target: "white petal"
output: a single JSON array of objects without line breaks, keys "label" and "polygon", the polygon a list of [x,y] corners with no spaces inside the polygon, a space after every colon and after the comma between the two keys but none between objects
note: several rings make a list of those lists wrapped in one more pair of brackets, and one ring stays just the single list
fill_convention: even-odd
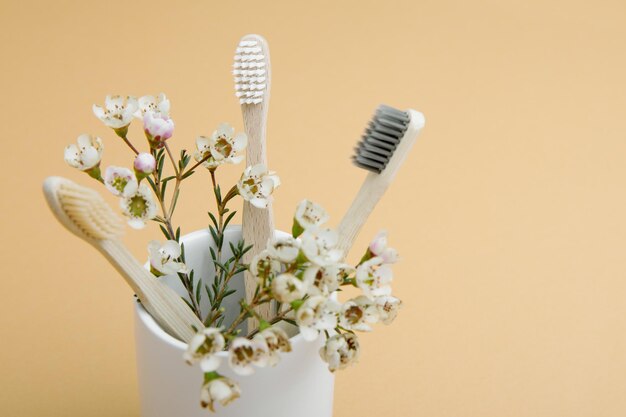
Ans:
[{"label": "white petal", "polygon": [[173,258],[179,258],[182,252],[179,243],[174,240],[169,240],[164,243],[163,244],[161,248],[165,254],[166,254]]},{"label": "white petal", "polygon": [[200,361],[199,365],[203,372],[211,372],[217,370],[221,362],[221,359],[216,355],[208,355],[204,357]]},{"label": "white petal", "polygon": [[319,335],[319,334],[318,330],[308,327],[300,327],[300,331],[303,337],[306,341],[313,341],[317,339]]}]

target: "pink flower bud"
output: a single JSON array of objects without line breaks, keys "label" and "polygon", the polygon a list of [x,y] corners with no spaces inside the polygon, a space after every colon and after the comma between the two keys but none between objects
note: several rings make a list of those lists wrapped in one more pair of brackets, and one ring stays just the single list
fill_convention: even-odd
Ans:
[{"label": "pink flower bud", "polygon": [[134,162],[134,169],[138,172],[144,174],[149,174],[155,171],[156,165],[156,161],[153,155],[149,153],[144,152],[137,155]]},{"label": "pink flower bud", "polygon": [[378,256],[382,254],[382,253],[387,247],[387,235],[386,231],[381,231],[371,242],[369,246],[369,250],[371,251],[374,256]]},{"label": "pink flower bud", "polygon": [[144,130],[152,146],[158,148],[162,147],[164,142],[172,136],[174,129],[174,124],[173,120],[158,113],[148,112],[143,116]]}]

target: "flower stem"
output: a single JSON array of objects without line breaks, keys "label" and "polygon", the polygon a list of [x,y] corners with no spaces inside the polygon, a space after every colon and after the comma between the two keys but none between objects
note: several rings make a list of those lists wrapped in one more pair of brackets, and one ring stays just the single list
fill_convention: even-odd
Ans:
[{"label": "flower stem", "polygon": [[136,155],[140,154],[139,153],[138,150],[134,147],[127,137],[126,135],[122,136],[121,136],[124,141],[135,154]]}]

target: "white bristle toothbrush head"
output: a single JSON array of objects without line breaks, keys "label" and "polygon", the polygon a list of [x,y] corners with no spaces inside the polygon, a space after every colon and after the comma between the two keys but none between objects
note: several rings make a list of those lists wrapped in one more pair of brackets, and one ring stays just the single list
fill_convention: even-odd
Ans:
[{"label": "white bristle toothbrush head", "polygon": [[67,179],[60,177],[49,177],[44,181],[43,188],[44,194],[50,208],[59,221],[71,232],[85,240],[92,240],[119,239],[124,233],[124,224],[122,220],[96,191],[79,185]]},{"label": "white bristle toothbrush head", "polygon": [[239,100],[240,104],[246,104],[255,105],[268,100],[269,69],[269,50],[266,42],[264,38],[258,35],[247,35],[242,38],[237,47],[235,52],[233,70],[236,96]]}]

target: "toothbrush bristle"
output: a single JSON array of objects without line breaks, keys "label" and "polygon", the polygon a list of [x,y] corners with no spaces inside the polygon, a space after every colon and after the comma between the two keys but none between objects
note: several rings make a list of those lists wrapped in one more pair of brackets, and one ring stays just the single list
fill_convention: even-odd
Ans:
[{"label": "toothbrush bristle", "polygon": [[241,104],[257,104],[262,103],[266,89],[266,70],[267,62],[261,44],[256,40],[241,40],[237,48],[234,58],[234,69],[233,71],[235,83],[236,96],[239,100]]},{"label": "toothbrush bristle", "polygon": [[60,185],[57,192],[58,198],[63,210],[76,226],[91,238],[98,240],[119,238],[123,233],[124,229],[124,225],[121,219],[104,200],[101,195],[93,190],[68,182]]},{"label": "toothbrush bristle", "polygon": [[359,167],[377,173],[381,173],[385,168],[405,133],[408,127],[410,121],[410,117],[408,113],[385,105],[380,105],[377,109],[355,150],[355,154],[352,159],[354,164]]}]

